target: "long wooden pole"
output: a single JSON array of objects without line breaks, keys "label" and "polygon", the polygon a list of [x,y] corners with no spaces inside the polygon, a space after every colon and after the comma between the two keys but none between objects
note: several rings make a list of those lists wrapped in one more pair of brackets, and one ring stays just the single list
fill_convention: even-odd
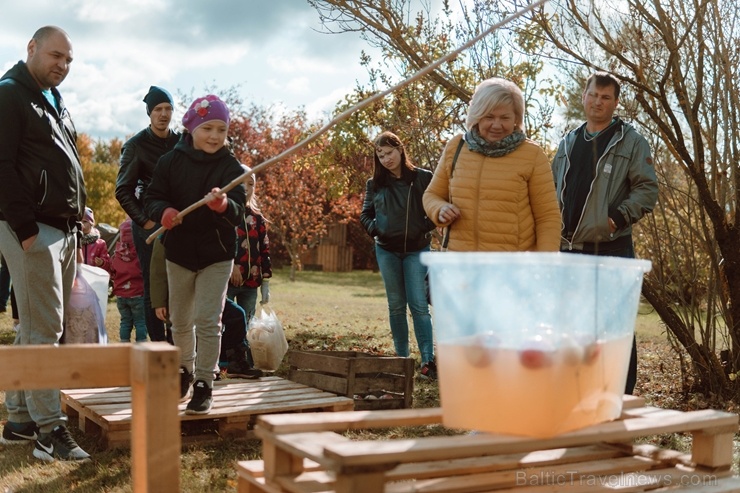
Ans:
[{"label": "long wooden pole", "polygon": [[[539,0],[495,24],[453,51],[416,72],[408,78],[391,87],[368,98],[345,110],[319,129],[301,141],[277,155],[261,163],[233,180],[221,189],[224,193],[229,191],[252,175],[290,156],[317,139],[337,124],[345,120],[358,111],[363,109],[393,92],[423,77],[441,65],[451,60],[496,30],[540,6],[545,4],[548,0]],[[177,214],[180,219],[197,208],[206,204],[211,197],[207,196],[192,204]],[[166,229],[161,227],[148,237],[146,242],[150,243]]]}]

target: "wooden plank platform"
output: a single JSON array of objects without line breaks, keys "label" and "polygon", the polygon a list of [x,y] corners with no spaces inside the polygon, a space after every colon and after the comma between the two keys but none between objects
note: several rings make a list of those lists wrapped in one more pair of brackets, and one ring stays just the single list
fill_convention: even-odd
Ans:
[{"label": "wooden plank platform", "polygon": [[[314,411],[352,411],[354,400],[273,376],[253,380],[239,379],[228,379],[214,382],[212,411],[206,415],[188,415],[184,413],[187,401],[180,403],[178,408],[183,444],[215,440],[223,437],[242,438],[254,438],[252,431],[258,415],[272,413],[284,413]],[[100,437],[107,448],[130,446],[131,437],[131,387],[109,387],[105,388],[62,390],[62,407],[72,423],[76,421],[80,430],[88,434]]]},{"label": "wooden plank platform", "polygon": [[[255,432],[263,441],[263,460],[238,462],[238,493],[351,493],[390,493],[555,492],[634,492],[657,491],[704,492],[740,492],[740,478],[732,476],[732,439],[738,428],[738,414],[709,410],[683,412],[644,406],[643,399],[625,396],[625,407],[621,419],[546,439],[537,439],[484,433],[396,440],[354,440],[337,433],[347,430],[441,424],[441,409],[362,411],[346,413],[259,416]],[[637,438],[668,433],[690,433],[693,439],[692,452],[687,454],[632,442]]]}]

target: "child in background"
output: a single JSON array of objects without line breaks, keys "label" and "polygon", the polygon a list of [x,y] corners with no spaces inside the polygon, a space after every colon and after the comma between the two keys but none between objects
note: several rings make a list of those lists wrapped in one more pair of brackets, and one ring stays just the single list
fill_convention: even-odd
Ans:
[{"label": "child in background", "polygon": [[132,328],[135,328],[135,342],[142,342],[147,340],[147,330],[145,318],[144,289],[142,272],[133,241],[132,226],[131,220],[128,216],[119,227],[120,238],[116,245],[114,254],[111,263],[110,272],[113,283],[113,294],[117,299],[117,306],[120,316],[120,342],[130,342]]},{"label": "child in background", "polygon": [[[227,285],[232,269],[236,236],[235,230],[244,213],[245,189],[242,183],[226,193],[219,188],[242,176],[242,167],[225,145],[230,120],[228,107],[217,96],[208,95],[194,100],[183,118],[183,124],[187,132],[174,148],[160,158],[145,196],[145,211],[151,219],[163,225],[167,231],[163,235],[169,291],[168,305],[174,343],[181,349],[181,400],[189,396],[192,381],[193,396],[186,406],[186,414],[207,414],[212,406],[212,387],[215,376],[214,371],[219,359],[222,326],[221,317],[225,301]],[[184,217],[178,215],[181,210],[205,197],[207,206],[197,208]]]},{"label": "child in background", "polygon": [[[261,303],[269,303],[269,280],[272,276],[271,261],[269,254],[269,240],[266,221],[259,208],[255,194],[256,176],[251,174],[245,182],[246,188],[246,207],[245,212],[237,231],[237,248],[235,260],[231,275],[227,293],[228,299],[233,299],[242,307],[246,314],[247,325],[255,313],[258,288],[261,288]],[[247,172],[248,167],[243,166]]]},{"label": "child in background", "polygon": [[86,264],[104,269],[106,272],[110,272],[110,257],[106,242],[101,237],[99,230],[95,227],[95,221],[93,212],[91,208],[86,207],[82,221],[82,236],[80,244],[81,246],[82,262]]}]

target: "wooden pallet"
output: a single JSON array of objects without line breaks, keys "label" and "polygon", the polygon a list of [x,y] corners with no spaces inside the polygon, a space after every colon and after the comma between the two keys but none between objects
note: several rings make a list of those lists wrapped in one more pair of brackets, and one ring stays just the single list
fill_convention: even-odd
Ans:
[{"label": "wooden pallet", "polygon": [[[187,401],[179,404],[179,418],[181,422],[182,444],[215,440],[221,437],[244,438],[254,438],[252,431],[257,416],[263,414],[314,411],[347,411],[353,409],[353,400],[277,377],[271,376],[255,380],[229,379],[214,382],[212,411],[206,415],[184,415]],[[72,423],[76,420],[81,431],[101,438],[106,448],[130,446],[132,412],[130,387],[100,388],[62,391],[62,407]]]},{"label": "wooden pallet", "polygon": [[[489,434],[465,435],[396,440],[352,440],[336,432],[373,428],[441,424],[441,409],[362,411],[347,413],[259,416],[255,432],[263,441],[263,460],[237,463],[239,493],[352,493],[390,493],[537,492],[590,492],[621,491],[740,492],[740,479],[731,475],[733,435],[738,431],[738,415],[710,410],[683,412],[646,407],[642,399],[627,397],[621,419],[547,439],[537,439]],[[693,436],[692,454],[686,454],[632,442],[639,437],[683,432]]]}]

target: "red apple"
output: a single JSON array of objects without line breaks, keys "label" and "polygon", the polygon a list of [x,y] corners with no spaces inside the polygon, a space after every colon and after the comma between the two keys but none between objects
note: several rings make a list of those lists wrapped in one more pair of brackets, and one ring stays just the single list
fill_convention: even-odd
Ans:
[{"label": "red apple", "polygon": [[584,346],[583,360],[585,364],[589,365],[593,365],[601,354],[601,345],[597,340]]},{"label": "red apple", "polygon": [[525,368],[532,369],[538,369],[551,366],[553,362],[552,352],[539,349],[525,349],[520,352],[520,362]]}]

